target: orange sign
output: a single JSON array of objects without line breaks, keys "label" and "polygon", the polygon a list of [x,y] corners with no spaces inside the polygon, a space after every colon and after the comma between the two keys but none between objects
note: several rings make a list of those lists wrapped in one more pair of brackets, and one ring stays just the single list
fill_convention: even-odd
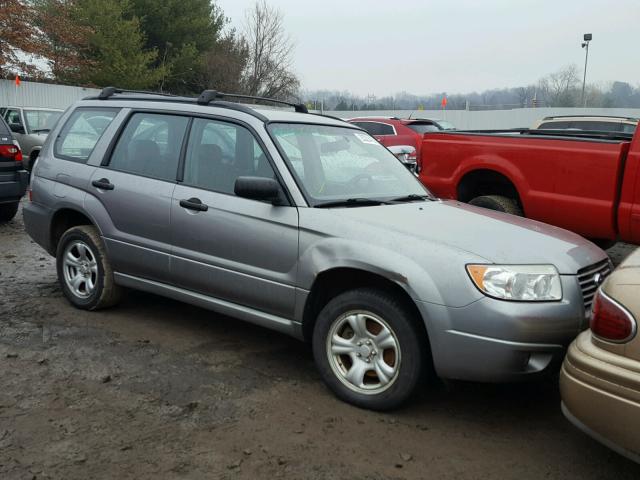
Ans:
[{"label": "orange sign", "polygon": [[20,86],[21,82],[19,75],[16,75],[15,80],[15,84],[16,86]]}]

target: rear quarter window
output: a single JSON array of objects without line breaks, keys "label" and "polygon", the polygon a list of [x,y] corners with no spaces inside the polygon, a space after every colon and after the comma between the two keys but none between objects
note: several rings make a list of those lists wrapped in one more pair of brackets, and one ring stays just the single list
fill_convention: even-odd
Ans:
[{"label": "rear quarter window", "polygon": [[3,135],[9,135],[10,132],[8,126],[4,120],[5,119],[0,118],[0,134]]},{"label": "rear quarter window", "polygon": [[106,129],[111,123],[120,109],[112,108],[86,108],[82,107],[75,110],[68,119],[59,134],[54,145],[54,153],[56,157],[85,163]]}]

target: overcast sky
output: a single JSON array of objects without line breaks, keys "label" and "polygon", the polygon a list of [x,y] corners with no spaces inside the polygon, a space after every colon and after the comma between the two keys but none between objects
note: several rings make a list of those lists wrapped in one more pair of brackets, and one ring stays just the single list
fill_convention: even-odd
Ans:
[{"label": "overcast sky", "polygon": [[[626,81],[636,85],[640,83],[640,0],[313,0],[268,0],[284,13],[286,27],[295,44],[294,67],[305,89],[349,90],[353,93],[383,95],[405,91],[418,94],[441,92],[462,93],[493,88],[525,85],[570,63],[578,64],[581,72],[584,65],[584,50],[580,47],[583,33],[594,33],[589,54],[588,82]],[[249,0],[216,0],[236,27],[244,25],[244,12],[253,2]]]}]

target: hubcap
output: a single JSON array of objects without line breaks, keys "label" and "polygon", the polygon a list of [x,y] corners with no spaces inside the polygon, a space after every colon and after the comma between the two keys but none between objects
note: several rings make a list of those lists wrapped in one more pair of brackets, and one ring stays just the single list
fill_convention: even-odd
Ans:
[{"label": "hubcap", "polygon": [[96,287],[98,271],[96,258],[88,245],[82,241],[78,240],[69,244],[65,249],[63,253],[63,276],[66,285],[73,294],[80,298],[87,298],[92,294]]},{"label": "hubcap", "polygon": [[332,370],[339,380],[349,388],[357,392],[371,395],[381,393],[392,385],[397,378],[401,359],[399,343],[395,334],[386,321],[377,315],[367,311],[350,311],[339,317],[333,324],[328,335],[326,345],[327,354]]}]

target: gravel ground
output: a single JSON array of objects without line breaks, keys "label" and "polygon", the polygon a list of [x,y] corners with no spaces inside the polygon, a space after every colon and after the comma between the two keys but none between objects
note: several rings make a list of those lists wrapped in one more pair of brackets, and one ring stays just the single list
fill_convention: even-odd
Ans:
[{"label": "gravel ground", "polygon": [[[0,479],[161,478],[331,478],[376,479],[427,478],[452,479],[640,479],[640,466],[620,457],[576,430],[561,414],[556,379],[534,384],[500,385],[454,383],[427,385],[412,404],[390,415],[358,410],[335,399],[320,382],[308,347],[288,337],[197,308],[152,295],[130,292],[118,308],[93,314],[73,309],[62,297],[56,281],[54,261],[25,235],[20,215],[0,230]],[[611,251],[616,263],[631,251],[630,246],[620,245]]]}]

